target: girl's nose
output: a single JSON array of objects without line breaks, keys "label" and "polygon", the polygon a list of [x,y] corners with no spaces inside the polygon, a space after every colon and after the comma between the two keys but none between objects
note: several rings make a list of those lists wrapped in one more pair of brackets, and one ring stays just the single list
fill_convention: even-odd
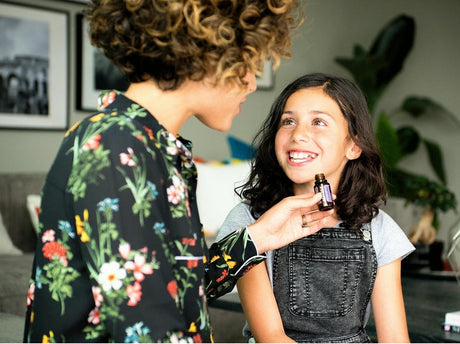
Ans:
[{"label": "girl's nose", "polygon": [[248,94],[253,92],[256,91],[257,87],[257,83],[255,75],[255,73],[251,72],[247,72],[243,80],[246,82],[247,82],[247,90]]},{"label": "girl's nose", "polygon": [[299,125],[298,124],[292,134],[292,137],[295,142],[308,142],[310,139],[310,135],[307,129],[306,128]]}]

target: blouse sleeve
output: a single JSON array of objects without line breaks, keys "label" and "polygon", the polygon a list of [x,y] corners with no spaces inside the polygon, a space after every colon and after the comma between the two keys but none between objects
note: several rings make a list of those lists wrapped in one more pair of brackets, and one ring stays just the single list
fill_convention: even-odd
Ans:
[{"label": "blouse sleeve", "polygon": [[259,255],[256,247],[250,236],[246,226],[251,224],[255,221],[250,214],[245,204],[240,203],[232,209],[223,224],[217,235],[217,242],[211,246],[209,255],[210,261],[206,268],[207,286],[207,293],[208,299],[213,299],[223,295],[231,291],[234,287],[238,278],[253,266],[263,261],[267,257],[264,255]]},{"label": "blouse sleeve", "polygon": [[267,257],[258,254],[257,249],[246,227],[242,227],[229,234],[218,242],[214,243],[210,248],[209,253],[210,260],[205,269],[205,273],[207,280],[206,290],[208,299],[212,300],[229,292],[233,289],[239,277],[240,277],[253,266],[263,261]]}]

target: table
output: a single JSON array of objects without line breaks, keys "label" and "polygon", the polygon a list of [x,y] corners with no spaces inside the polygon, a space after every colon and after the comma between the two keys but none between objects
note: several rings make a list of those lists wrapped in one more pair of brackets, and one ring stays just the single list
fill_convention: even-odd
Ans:
[{"label": "table", "polygon": [[[447,332],[443,330],[442,325],[446,312],[455,311],[460,310],[460,286],[453,275],[435,274],[418,272],[416,273],[405,273],[402,278],[402,286],[405,304],[407,321],[411,342],[425,343],[444,342],[455,342],[460,343],[460,334]],[[209,306],[238,312],[242,312],[242,309],[237,292],[233,292],[211,302]],[[375,328],[372,316],[366,328],[370,337],[375,339]]]}]

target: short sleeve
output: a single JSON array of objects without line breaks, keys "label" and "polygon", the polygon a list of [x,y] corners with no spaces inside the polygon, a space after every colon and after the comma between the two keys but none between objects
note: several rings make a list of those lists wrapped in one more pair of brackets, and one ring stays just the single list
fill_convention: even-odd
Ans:
[{"label": "short sleeve", "polygon": [[231,233],[240,228],[244,226],[247,226],[255,222],[255,220],[252,216],[249,209],[248,205],[244,203],[240,203],[234,206],[227,216],[218,232],[216,237],[216,241],[219,241]]},{"label": "short sleeve", "polygon": [[403,259],[416,249],[414,246],[409,240],[404,232],[398,224],[386,213],[380,209],[377,217],[372,220],[371,224],[373,244],[377,255],[378,267],[385,265],[399,258]]}]

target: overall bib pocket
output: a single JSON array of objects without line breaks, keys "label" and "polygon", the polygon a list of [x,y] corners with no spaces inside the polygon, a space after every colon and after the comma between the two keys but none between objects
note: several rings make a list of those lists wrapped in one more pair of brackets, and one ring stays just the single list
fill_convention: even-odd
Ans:
[{"label": "overall bib pocket", "polygon": [[365,251],[363,247],[354,248],[332,247],[308,247],[297,245],[289,245],[289,311],[294,315],[319,318],[332,318],[346,315],[353,307],[355,297],[358,290],[361,273],[365,258]]}]

